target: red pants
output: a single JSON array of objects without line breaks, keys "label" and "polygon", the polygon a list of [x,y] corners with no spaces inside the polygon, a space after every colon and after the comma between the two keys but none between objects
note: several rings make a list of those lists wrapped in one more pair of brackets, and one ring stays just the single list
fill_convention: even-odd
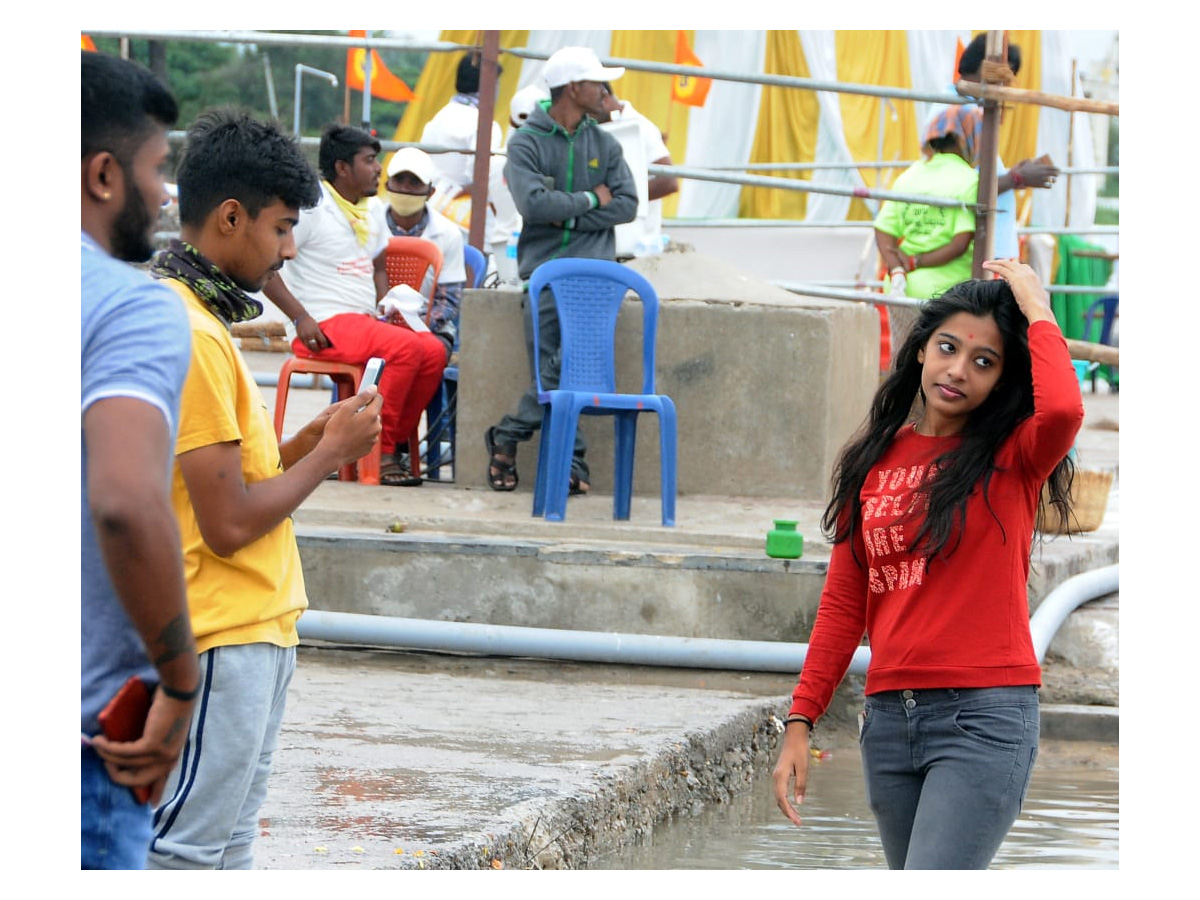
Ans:
[{"label": "red pants", "polygon": [[374,355],[386,361],[379,387],[383,399],[381,449],[383,454],[394,453],[397,445],[405,445],[429,402],[441,384],[447,356],[444,342],[430,333],[413,331],[401,325],[393,325],[366,314],[345,313],[320,322],[320,327],[332,346],[314,354],[297,339],[291,343],[297,357],[361,364]]}]

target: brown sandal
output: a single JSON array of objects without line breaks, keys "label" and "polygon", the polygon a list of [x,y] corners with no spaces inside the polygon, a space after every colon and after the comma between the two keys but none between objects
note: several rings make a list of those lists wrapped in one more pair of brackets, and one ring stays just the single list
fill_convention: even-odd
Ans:
[{"label": "brown sandal", "polygon": [[590,485],[582,480],[576,473],[572,472],[570,476],[569,485],[569,496],[580,496],[588,494],[590,490]]},{"label": "brown sandal", "polygon": [[515,453],[501,455],[510,457],[509,461],[502,460],[497,454],[497,446],[494,442],[494,426],[489,428],[485,434],[485,442],[489,455],[488,483],[493,490],[506,492],[515,490],[519,482],[519,478],[516,468]]},{"label": "brown sandal", "polygon": [[419,486],[423,484],[423,478],[419,475],[414,475],[411,469],[408,454],[399,452],[382,458],[380,468],[380,484],[386,486]]}]

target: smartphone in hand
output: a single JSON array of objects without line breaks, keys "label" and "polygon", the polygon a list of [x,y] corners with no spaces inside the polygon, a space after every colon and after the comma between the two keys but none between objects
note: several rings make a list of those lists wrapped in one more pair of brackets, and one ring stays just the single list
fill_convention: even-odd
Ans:
[{"label": "smartphone in hand", "polygon": [[[99,721],[103,734],[110,740],[121,742],[135,741],[142,736],[152,700],[152,690],[139,676],[131,676],[98,715]],[[148,803],[150,795],[150,786],[139,786],[131,789],[139,803]]]},{"label": "smartphone in hand", "polygon": [[368,386],[373,385],[378,386],[385,364],[385,359],[378,357],[372,357],[367,361],[362,379],[360,383],[359,392],[362,393]]}]

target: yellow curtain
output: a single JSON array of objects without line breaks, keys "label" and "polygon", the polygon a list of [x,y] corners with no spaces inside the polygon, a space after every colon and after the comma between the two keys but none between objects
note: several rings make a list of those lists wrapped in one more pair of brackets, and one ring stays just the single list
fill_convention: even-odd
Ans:
[{"label": "yellow curtain", "polygon": [[[671,101],[671,75],[628,70],[613,86],[617,98],[628,99],[639,112],[659,127],[662,132],[673,162],[681,166],[685,160],[689,107]],[[668,63],[674,62],[676,31],[672,30],[612,30],[609,56],[613,58]],[[677,192],[663,199],[663,215],[670,218],[676,214],[679,196]],[[694,32],[687,33],[690,46],[694,38]]]},{"label": "yellow curtain", "polygon": [[[913,160],[919,157],[918,122],[914,102],[843,93],[839,97],[845,137],[853,159],[857,161]],[[901,30],[836,31],[835,42],[838,82],[911,89],[912,85],[906,32]],[[858,170],[866,185],[886,188],[901,170],[883,170],[866,168]],[[853,199],[848,210],[847,220],[872,220],[871,212],[861,199]]]},{"label": "yellow curtain", "polygon": [[[815,159],[819,106],[814,92],[775,86],[764,86],[761,93],[760,108],[750,159],[750,163],[791,162],[811,162]],[[801,219],[805,217],[807,196],[806,192],[746,187],[740,193],[739,218]],[[798,77],[811,77],[798,34],[795,30],[770,30],[766,37],[765,73]],[[757,171],[751,174],[811,180],[811,172]]]},{"label": "yellow curtain", "polygon": [[[1004,107],[999,138],[999,150],[1001,159],[1009,166],[1038,155],[1038,124],[1041,107],[1033,104],[1010,104]],[[1021,68],[1012,86],[1020,89],[1041,90],[1042,69],[1041,32],[1035,30],[1009,30],[1007,40],[1020,48],[1022,56]],[[1018,216],[1020,221],[1027,221],[1030,210],[1028,203],[1032,190],[1016,191],[1018,198]],[[1066,160],[1054,160],[1060,166],[1066,165]]]}]

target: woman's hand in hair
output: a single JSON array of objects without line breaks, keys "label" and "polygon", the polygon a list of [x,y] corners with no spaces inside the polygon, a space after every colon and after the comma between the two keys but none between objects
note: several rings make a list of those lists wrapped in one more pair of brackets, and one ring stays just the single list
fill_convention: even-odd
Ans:
[{"label": "woman's hand in hair", "polygon": [[1014,259],[996,259],[982,262],[983,268],[1007,282],[1012,290],[1018,306],[1031,325],[1034,321],[1055,320],[1049,304],[1049,298],[1036,272],[1029,266]]}]

